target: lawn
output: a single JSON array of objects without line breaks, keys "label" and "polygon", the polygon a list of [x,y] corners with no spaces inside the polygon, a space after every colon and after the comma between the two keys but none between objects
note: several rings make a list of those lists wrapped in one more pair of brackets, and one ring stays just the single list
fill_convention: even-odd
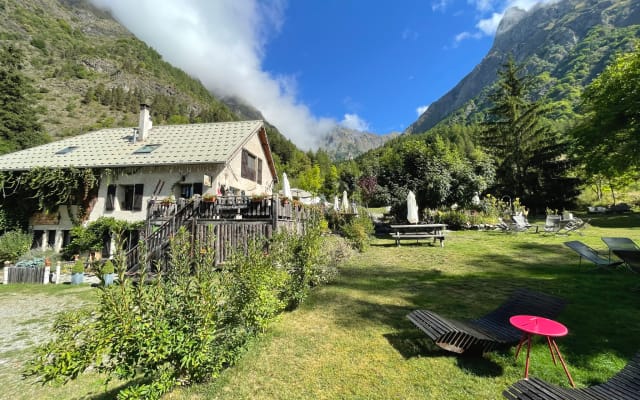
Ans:
[{"label": "lawn", "polygon": [[[566,298],[570,302],[558,319],[569,328],[569,335],[556,340],[577,385],[583,387],[604,381],[620,369],[640,348],[640,311],[640,275],[624,271],[605,272],[593,270],[585,263],[578,269],[578,257],[561,243],[566,240],[581,240],[595,248],[605,250],[600,236],[626,236],[640,241],[640,220],[635,216],[595,218],[582,237],[576,234],[566,237],[528,233],[510,234],[499,232],[451,232],[444,247],[405,243],[399,248],[390,240],[376,239],[369,250],[352,258],[332,284],[315,289],[310,297],[299,309],[282,315],[263,336],[251,344],[239,362],[211,383],[174,391],[165,398],[172,399],[499,399],[505,387],[523,377],[524,357],[514,360],[514,349],[477,356],[456,356],[435,346],[405,318],[415,308],[427,308],[455,318],[474,318],[499,305],[515,287],[526,287]],[[560,365],[554,366],[544,341],[537,337],[532,348],[530,375],[567,387],[568,382]],[[69,391],[42,389],[27,382],[8,379],[5,359],[25,359],[26,350],[0,355],[0,386],[10,385],[29,395],[22,398],[65,398]],[[95,380],[91,376],[73,385],[72,398],[89,397],[97,393]],[[0,287],[0,301],[15,289]]]}]

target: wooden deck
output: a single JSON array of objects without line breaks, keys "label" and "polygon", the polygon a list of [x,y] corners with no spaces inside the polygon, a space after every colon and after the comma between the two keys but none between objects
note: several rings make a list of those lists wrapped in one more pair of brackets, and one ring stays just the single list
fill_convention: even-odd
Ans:
[{"label": "wooden deck", "polygon": [[[143,236],[146,249],[147,261],[148,266],[158,262],[163,263],[170,240],[183,225],[191,233],[193,242],[206,243],[215,248],[216,264],[223,263],[235,248],[247,248],[249,241],[260,237],[271,238],[274,233],[282,229],[303,233],[304,223],[310,212],[300,204],[282,201],[276,196],[255,201],[245,196],[217,197],[215,201],[207,202],[197,199],[187,201],[182,199],[172,204],[151,201],[148,207],[148,216]],[[140,262],[141,250],[137,245],[127,253],[127,264],[131,271],[135,271]]]}]

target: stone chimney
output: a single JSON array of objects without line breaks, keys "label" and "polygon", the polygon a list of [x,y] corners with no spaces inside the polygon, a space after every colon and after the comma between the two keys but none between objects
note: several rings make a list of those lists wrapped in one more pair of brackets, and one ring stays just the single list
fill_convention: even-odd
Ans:
[{"label": "stone chimney", "polygon": [[143,103],[144,104],[140,104],[139,126],[138,129],[138,139],[141,141],[145,141],[149,136],[150,132],[152,128],[152,122],[150,117],[149,106]]}]

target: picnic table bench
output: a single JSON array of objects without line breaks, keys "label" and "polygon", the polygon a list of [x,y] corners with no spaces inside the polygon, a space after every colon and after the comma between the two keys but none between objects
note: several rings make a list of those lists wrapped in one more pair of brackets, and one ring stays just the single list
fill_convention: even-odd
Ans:
[{"label": "picnic table bench", "polygon": [[397,225],[394,224],[390,225],[391,231],[390,235],[396,241],[396,245],[400,246],[400,240],[416,240],[416,243],[423,239],[433,239],[434,244],[438,239],[440,242],[440,246],[444,247],[445,236],[444,231],[447,225],[445,224],[415,224]]}]

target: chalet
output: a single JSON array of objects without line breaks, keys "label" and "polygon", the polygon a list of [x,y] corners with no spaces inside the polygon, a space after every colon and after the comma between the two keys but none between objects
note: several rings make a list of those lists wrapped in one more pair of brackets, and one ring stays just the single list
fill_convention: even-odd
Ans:
[{"label": "chalet", "polygon": [[[103,215],[133,222],[147,220],[149,213],[147,208],[156,201],[220,194],[250,195],[257,194],[271,194],[277,176],[263,121],[246,121],[157,126],[152,125],[148,106],[143,104],[140,111],[138,127],[102,129],[40,146],[0,156],[0,171],[23,171],[38,167],[65,168],[71,167],[110,170],[111,174],[101,178],[97,196],[92,202],[86,222],[94,221]],[[68,241],[77,208],[61,206],[56,214],[37,214],[30,219],[36,245],[60,250]]]}]

